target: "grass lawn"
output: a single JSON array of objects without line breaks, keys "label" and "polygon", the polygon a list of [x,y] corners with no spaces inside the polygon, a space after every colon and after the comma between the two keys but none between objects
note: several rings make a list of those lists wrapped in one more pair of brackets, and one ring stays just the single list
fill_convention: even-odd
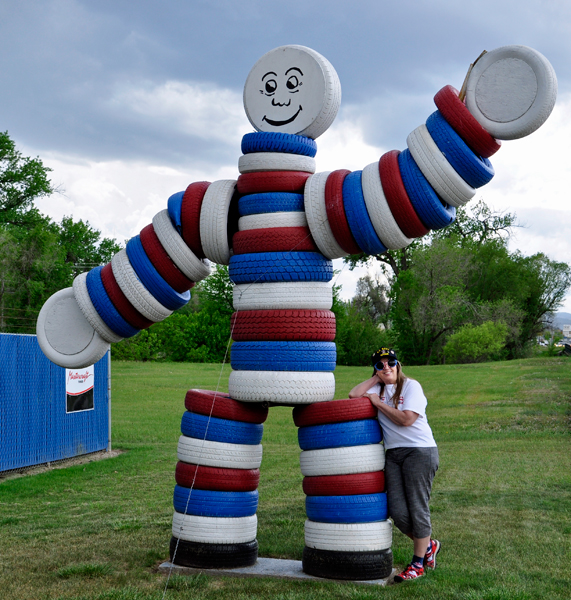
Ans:
[{"label": "grass lawn", "polygon": [[[443,542],[437,569],[419,581],[383,588],[328,582],[294,582],[264,579],[216,579],[205,574],[192,577],[172,577],[164,598],[222,599],[405,598],[472,600],[571,599],[571,359],[555,357],[488,364],[407,368],[404,372],[420,381],[429,400],[428,417],[440,450],[441,466],[435,480],[431,504],[435,536]],[[161,600],[166,580],[155,568],[169,557],[176,448],[186,389],[193,387],[227,390],[229,366],[221,372],[221,365],[112,363],[113,448],[126,451],[115,458],[0,481],[0,597],[9,600],[79,599],[102,600]],[[301,559],[305,516],[296,429],[291,418],[291,408],[271,408],[264,432],[258,532],[259,556]],[[345,398],[355,383],[370,376],[370,368],[337,367],[337,398]],[[396,566],[405,566],[412,554],[411,541],[395,531],[393,545]]]}]

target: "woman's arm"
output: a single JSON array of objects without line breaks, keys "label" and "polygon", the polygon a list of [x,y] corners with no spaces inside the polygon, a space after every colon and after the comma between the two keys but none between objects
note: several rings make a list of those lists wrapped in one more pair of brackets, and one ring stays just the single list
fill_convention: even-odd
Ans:
[{"label": "woman's arm", "polygon": [[379,396],[373,393],[369,394],[365,393],[365,397],[368,397],[373,405],[396,425],[408,427],[414,423],[419,416],[416,412],[409,410],[405,410],[401,411],[381,401]]},{"label": "woman's arm", "polygon": [[377,384],[382,382],[376,374],[374,376],[363,382],[355,386],[349,393],[349,398],[358,398],[366,396],[366,392],[372,387]]}]

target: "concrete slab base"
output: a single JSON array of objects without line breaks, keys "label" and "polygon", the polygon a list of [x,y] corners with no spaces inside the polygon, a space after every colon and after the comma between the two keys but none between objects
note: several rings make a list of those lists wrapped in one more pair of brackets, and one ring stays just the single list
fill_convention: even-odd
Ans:
[{"label": "concrete slab base", "polygon": [[266,558],[258,558],[255,565],[248,567],[228,569],[203,569],[179,566],[168,562],[163,563],[158,567],[159,572],[166,573],[172,572],[181,575],[190,575],[202,573],[212,576],[251,577],[261,577],[278,578],[288,580],[333,581],[340,583],[365,584],[370,585],[384,586],[393,579],[396,572],[396,568],[387,579],[353,581],[341,580],[331,580],[308,575],[302,571],[302,561]]}]

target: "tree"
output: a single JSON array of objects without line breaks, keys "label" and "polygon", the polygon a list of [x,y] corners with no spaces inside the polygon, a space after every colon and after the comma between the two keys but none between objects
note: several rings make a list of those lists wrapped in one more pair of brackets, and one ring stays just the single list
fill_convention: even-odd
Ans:
[{"label": "tree", "polygon": [[487,321],[477,326],[469,324],[463,326],[455,333],[450,336],[444,348],[447,363],[473,363],[503,358],[503,352],[508,332],[506,323]]}]

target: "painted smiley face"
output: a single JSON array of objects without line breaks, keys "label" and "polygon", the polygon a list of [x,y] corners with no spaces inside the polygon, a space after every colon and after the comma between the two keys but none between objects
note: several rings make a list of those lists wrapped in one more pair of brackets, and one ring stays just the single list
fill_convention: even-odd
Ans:
[{"label": "painted smiley face", "polygon": [[339,81],[336,72],[328,61],[316,52],[302,46],[284,46],[270,51],[260,59],[252,69],[247,79],[244,90],[244,106],[249,120],[258,131],[276,131],[303,135],[315,138],[327,129],[335,117],[339,107],[341,94]]}]

